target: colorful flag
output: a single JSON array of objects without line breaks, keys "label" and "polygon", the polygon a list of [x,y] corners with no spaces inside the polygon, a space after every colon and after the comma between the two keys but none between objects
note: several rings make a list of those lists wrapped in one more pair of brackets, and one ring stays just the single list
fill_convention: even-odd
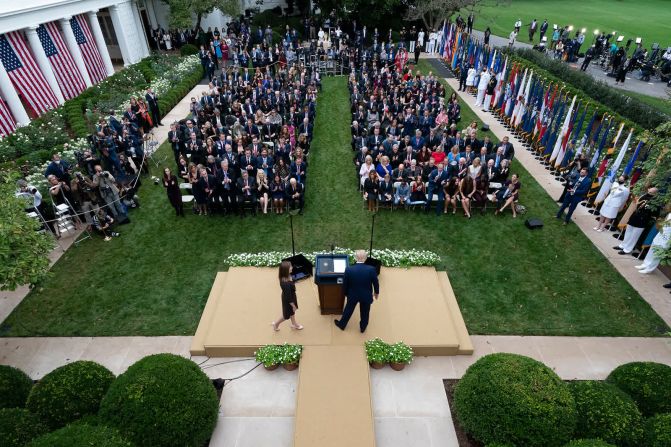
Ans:
[{"label": "colorful flag", "polygon": [[99,82],[107,77],[105,66],[89,27],[86,17],[82,14],[70,18],[70,24],[77,43],[80,47],[86,68],[93,83]]},{"label": "colorful flag", "polygon": [[22,96],[28,107],[38,116],[59,105],[58,101],[35,61],[22,36],[16,30],[0,36],[0,58],[2,63],[19,95]]},{"label": "colorful flag", "polygon": [[572,101],[568,111],[566,115],[558,137],[556,141],[549,159],[549,163],[553,164],[560,152],[565,141],[565,136],[566,136],[573,117],[573,110],[578,95],[575,95]]},{"label": "colorful flag", "polygon": [[66,46],[55,23],[52,22],[38,26],[37,32],[43,48],[53,70],[56,79],[65,99],[70,99],[80,94],[86,87],[84,80]]},{"label": "colorful flag", "polygon": [[13,116],[4,100],[0,97],[0,137],[2,136],[11,134],[16,128],[16,123]]},{"label": "colorful flag", "polygon": [[644,144],[644,142],[643,141],[639,141],[634,153],[625,168],[623,172],[623,174],[627,176],[631,175],[632,170],[633,172],[634,165],[641,150]]},{"label": "colorful flag", "polygon": [[609,174],[604,181],[595,199],[594,203],[599,203],[603,201],[607,195],[616,177],[618,168],[621,164],[625,154],[628,149],[633,133],[633,128],[629,134],[622,146],[618,155],[614,162],[611,166]]}]

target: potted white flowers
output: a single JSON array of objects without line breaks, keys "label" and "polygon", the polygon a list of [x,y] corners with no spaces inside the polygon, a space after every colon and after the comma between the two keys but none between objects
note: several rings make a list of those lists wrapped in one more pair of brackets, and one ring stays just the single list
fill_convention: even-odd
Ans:
[{"label": "potted white flowers", "polygon": [[295,370],[298,366],[302,352],[302,345],[296,344],[289,344],[285,343],[282,345],[267,345],[260,348],[255,352],[255,357],[257,362],[262,363],[267,370],[272,370],[277,369],[281,364],[287,371]]},{"label": "potted white flowers", "polygon": [[397,371],[404,369],[406,365],[411,363],[413,358],[413,351],[411,347],[402,342],[398,342],[389,346],[388,355],[388,360],[391,368]]},{"label": "potted white flowers", "polygon": [[384,367],[388,361],[389,344],[385,342],[378,338],[374,338],[376,339],[369,340],[365,342],[365,346],[367,358],[369,363],[372,368],[376,369],[380,369]]}]

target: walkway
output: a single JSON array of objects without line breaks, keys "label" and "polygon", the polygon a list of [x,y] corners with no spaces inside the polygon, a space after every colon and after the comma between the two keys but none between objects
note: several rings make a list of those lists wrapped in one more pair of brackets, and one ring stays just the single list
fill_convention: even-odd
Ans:
[{"label": "walkway", "polygon": [[[642,262],[631,256],[620,256],[612,247],[620,243],[612,237],[612,232],[597,233],[592,229],[595,225],[595,217],[589,213],[587,208],[581,206],[576,209],[572,219],[605,257],[631,285],[652,307],[656,312],[671,327],[671,298],[668,291],[661,286],[669,281],[659,270],[647,275],[640,274],[633,266]],[[504,136],[509,136],[511,142],[515,148],[515,157],[553,199],[559,198],[563,190],[563,185],[540,163],[534,158],[533,154],[525,149],[522,142],[489,113],[473,106],[476,98],[463,92],[458,92],[458,80],[445,78],[448,84],[474,112],[478,118],[489,125],[492,132],[500,139]],[[435,58],[432,64],[441,64]],[[557,222],[546,222],[546,225],[553,225]]]},{"label": "walkway", "polygon": [[[655,97],[669,99],[669,90],[664,83],[659,81],[653,82],[647,82],[639,80],[637,71],[628,74],[624,85],[615,87],[614,78],[607,76],[603,69],[593,62],[588,68],[587,72],[596,80],[601,81],[616,88]],[[491,35],[490,40],[491,44],[496,47],[508,47],[508,38]],[[524,42],[516,41],[513,48],[526,49],[531,49],[532,45]],[[481,31],[473,30],[473,36],[479,40],[483,40],[485,34]],[[577,70],[582,62],[582,59],[577,63],[568,64]],[[584,49],[588,48],[585,45]]]}]

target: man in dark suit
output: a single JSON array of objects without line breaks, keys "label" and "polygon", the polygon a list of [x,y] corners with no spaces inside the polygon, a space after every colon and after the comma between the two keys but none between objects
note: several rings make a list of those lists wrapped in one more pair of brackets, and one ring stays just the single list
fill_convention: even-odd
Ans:
[{"label": "man in dark suit", "polygon": [[181,137],[181,132],[177,128],[177,123],[170,124],[170,129],[171,129],[168,133],[168,141],[170,141],[174,155],[175,161],[179,165],[179,157],[186,154],[185,153],[183,141]]},{"label": "man in dark suit", "polygon": [[157,127],[162,124],[160,121],[160,115],[157,96],[150,87],[146,91],[145,99],[150,110],[154,127]]},{"label": "man in dark suit", "polygon": [[509,142],[509,138],[506,136],[503,138],[499,147],[504,149],[503,150],[503,157],[511,162],[514,156],[514,149],[513,144]]},{"label": "man in dark suit", "polygon": [[350,319],[357,304],[359,304],[360,314],[360,329],[361,333],[365,332],[369,319],[370,307],[374,299],[378,300],[379,290],[379,284],[375,268],[364,263],[368,254],[363,250],[357,250],[355,254],[356,262],[355,266],[348,266],[345,271],[342,286],[347,298],[347,302],[342,314],[341,318],[334,321],[335,325],[340,329],[344,331]]},{"label": "man in dark suit", "polygon": [[238,203],[244,216],[244,205],[247,204],[251,206],[253,211],[253,214],[256,215],[256,191],[257,189],[255,179],[248,174],[246,170],[243,170],[241,177],[237,179],[237,183]]},{"label": "man in dark suit", "polygon": [[589,191],[591,186],[591,182],[588,176],[588,168],[584,168],[580,170],[580,175],[573,186],[567,191],[563,202],[556,216],[557,219],[561,219],[565,209],[569,208],[565,218],[564,226],[568,224],[574,211],[580,202],[584,200],[586,195]]}]

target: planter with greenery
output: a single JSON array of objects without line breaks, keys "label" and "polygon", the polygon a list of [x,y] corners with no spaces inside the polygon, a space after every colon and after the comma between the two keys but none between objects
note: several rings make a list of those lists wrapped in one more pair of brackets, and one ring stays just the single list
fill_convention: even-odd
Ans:
[{"label": "planter with greenery", "polygon": [[211,436],[217,421],[219,402],[216,391],[207,375],[191,360],[172,354],[159,354],[146,357],[132,365],[112,383],[101,404],[99,415],[101,420],[117,428],[123,436],[137,446],[150,447],[202,447]]},{"label": "planter with greenery", "polygon": [[660,413],[671,413],[671,366],[653,362],[633,362],[619,366],[609,374],[606,381],[614,385],[626,393],[633,399],[643,416],[651,416]]},{"label": "planter with greenery", "polygon": [[114,375],[103,366],[91,361],[77,361],[58,368],[47,374],[33,387],[27,401],[27,408],[40,416],[43,421],[53,429],[58,428],[75,421],[87,415],[93,415],[97,413],[102,399],[114,379]]},{"label": "planter with greenery", "polygon": [[485,356],[470,366],[455,388],[453,400],[455,413],[462,428],[474,438],[485,445],[497,442],[530,447],[558,447],[563,445],[573,437],[577,417],[574,398],[565,383],[547,366],[533,359],[515,354],[500,353]]},{"label": "planter with greenery", "polygon": [[367,340],[365,344],[367,359],[371,367],[375,369],[381,369],[387,364],[390,345],[378,338]]},{"label": "planter with greenery", "polygon": [[47,432],[47,428],[42,422],[37,415],[23,408],[5,408],[0,410],[0,446],[7,447],[23,447],[35,438]]},{"label": "planter with greenery", "polygon": [[20,408],[24,407],[29,394],[33,386],[33,381],[22,371],[9,365],[0,365],[0,408]]},{"label": "planter with greenery", "polygon": [[595,381],[578,381],[570,384],[570,388],[575,400],[578,417],[576,432],[577,436],[585,438],[597,438],[622,447],[633,447],[640,446],[642,431],[642,416],[634,401],[625,393],[610,383]]},{"label": "planter with greenery", "polygon": [[267,370],[273,370],[279,367],[282,363],[283,353],[283,349],[278,345],[265,345],[257,350],[255,353],[255,357],[257,362],[262,363]]},{"label": "planter with greenery", "polygon": [[412,348],[407,345],[403,342],[399,342],[389,346],[389,349],[387,355],[387,359],[392,369],[399,371],[405,368],[406,365],[411,363],[413,359],[413,352]]},{"label": "planter with greenery", "polygon": [[286,344],[281,346],[282,350],[281,362],[284,369],[291,371],[297,369],[299,364],[302,352],[303,346],[298,344]]}]

